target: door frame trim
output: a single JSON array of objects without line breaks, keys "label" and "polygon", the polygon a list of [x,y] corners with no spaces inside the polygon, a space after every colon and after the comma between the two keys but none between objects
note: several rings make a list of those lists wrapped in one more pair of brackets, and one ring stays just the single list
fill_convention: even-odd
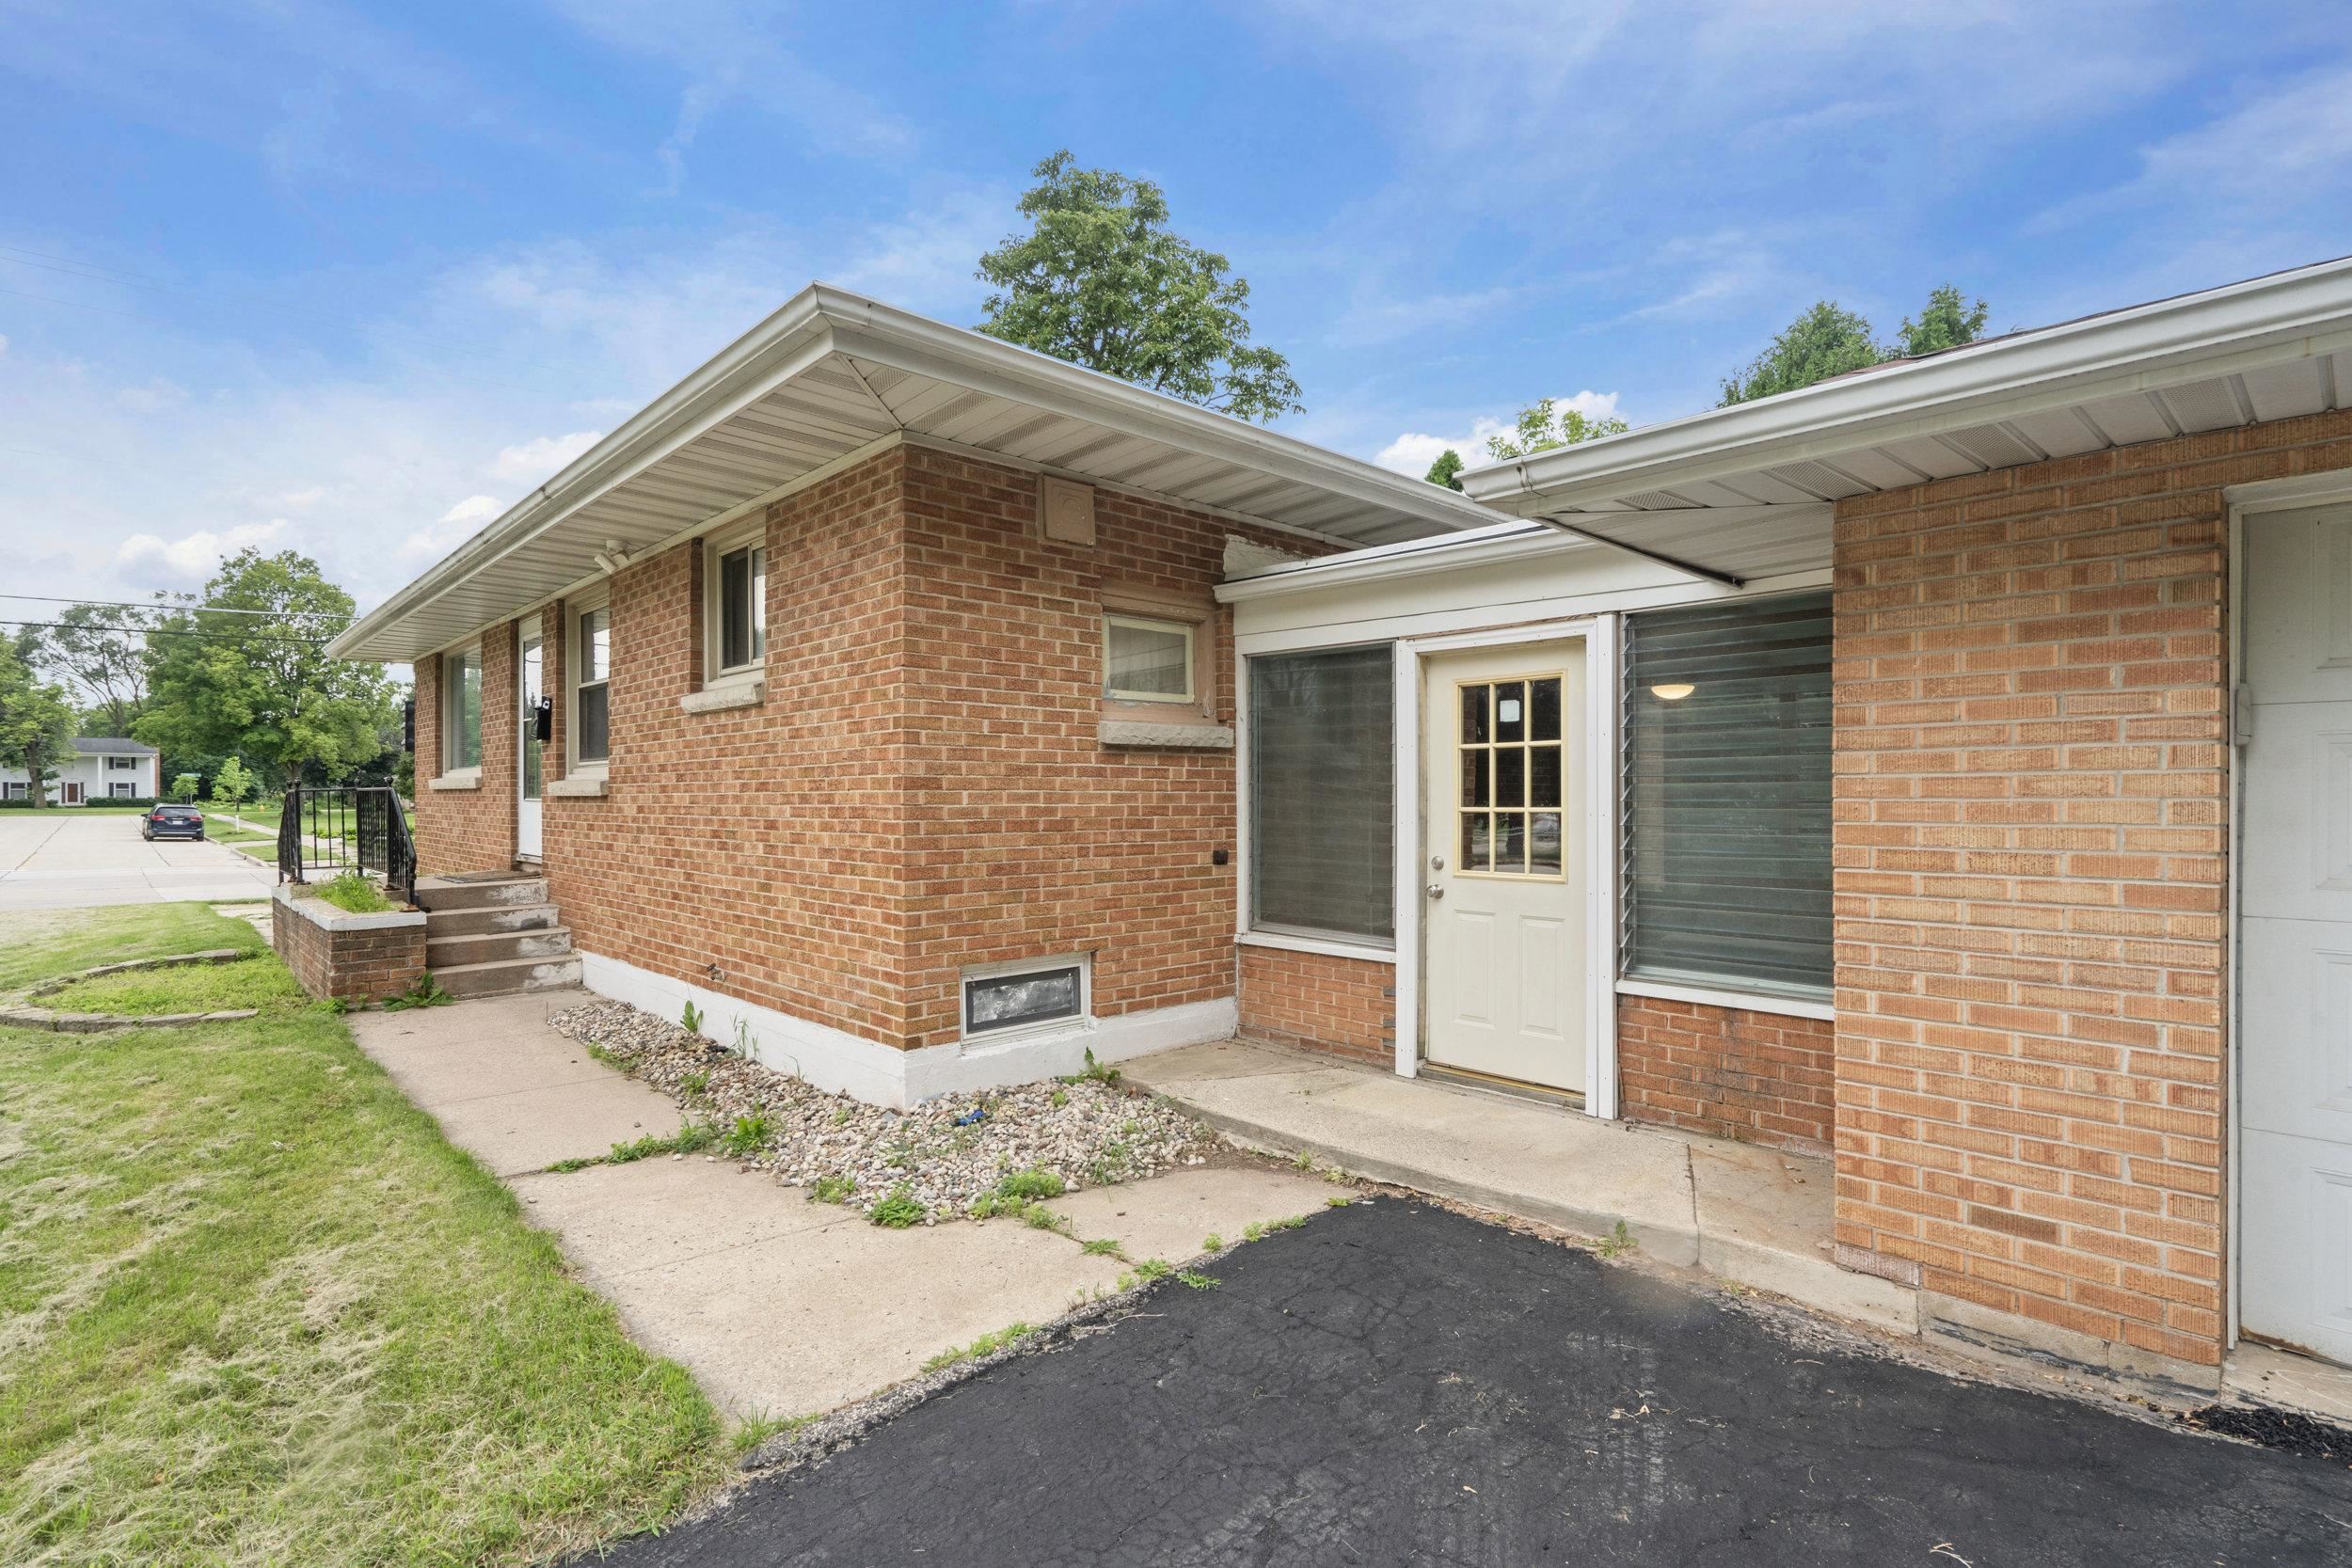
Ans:
[{"label": "door frame trim", "polygon": [[2227,1144],[2224,1176],[2228,1185],[2223,1249],[2225,1273],[2224,1351],[2235,1350],[2240,1342],[2242,1320],[2244,1210],[2242,1095],[2244,1069],[2241,1020],[2241,902],[2244,858],[2244,750],[2235,737],[2236,694],[2246,673],[2244,608],[2246,528],[2249,517],[2352,501],[2352,467],[2226,487],[2221,491],[2226,507],[2225,611],[2227,618],[2225,692],[2228,826],[2225,863],[2225,936],[2222,984],[2225,1000],[2225,1125]]},{"label": "door frame trim", "polygon": [[1583,1114],[1606,1121],[1617,1117],[1616,972],[1618,890],[1620,616],[1604,612],[1503,628],[1397,640],[1393,644],[1394,730],[1395,1071],[1403,1077],[1417,1077],[1423,1029],[1422,866],[1428,850],[1422,797],[1424,660],[1431,656],[1468,650],[1579,641],[1584,643],[1586,704],[1581,737],[1586,757],[1585,999],[1587,1040]]}]

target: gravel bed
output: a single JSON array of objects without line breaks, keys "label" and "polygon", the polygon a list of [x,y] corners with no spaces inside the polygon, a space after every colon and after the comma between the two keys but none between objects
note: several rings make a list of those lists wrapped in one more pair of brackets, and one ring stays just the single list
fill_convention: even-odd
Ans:
[{"label": "gravel bed", "polygon": [[765,1118],[765,1137],[747,1153],[731,1148],[725,1152],[800,1188],[850,1183],[836,1198],[867,1212],[900,1190],[925,1208],[927,1224],[960,1217],[1008,1173],[1034,1169],[1052,1172],[1071,1190],[1133,1180],[1176,1166],[1200,1164],[1217,1143],[1208,1127],[1164,1101],[1101,1081],[1054,1082],[940,1097],[905,1112],[873,1106],[752,1062],[680,1026],[620,1002],[600,1001],[555,1012],[548,1022],[677,1101],[691,1120],[716,1127],[723,1136],[751,1118]]}]

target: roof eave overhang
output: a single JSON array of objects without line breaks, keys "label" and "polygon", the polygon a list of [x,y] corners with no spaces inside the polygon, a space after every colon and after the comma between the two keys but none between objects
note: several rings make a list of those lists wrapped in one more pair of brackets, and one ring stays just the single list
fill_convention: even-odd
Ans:
[{"label": "roof eave overhang", "polygon": [[429,650],[397,635],[403,621],[615,486],[644,471],[834,354],[970,388],[1317,488],[1341,499],[1408,515],[1437,530],[1460,531],[1491,525],[1497,513],[1450,490],[1383,471],[1312,445],[1129,386],[1115,379],[930,320],[821,283],[811,285],[332,641],[327,651],[337,657],[407,659]]},{"label": "roof eave overhang", "polygon": [[2335,353],[2352,345],[2352,263],[2337,261],[2134,309],[1709,412],[1570,448],[1555,449],[1462,473],[1464,491],[1475,500],[1522,515],[1604,505],[1655,488],[1729,478],[1764,467],[1834,456],[1856,447],[2075,405],[2097,398],[2154,390],[2295,357]]}]

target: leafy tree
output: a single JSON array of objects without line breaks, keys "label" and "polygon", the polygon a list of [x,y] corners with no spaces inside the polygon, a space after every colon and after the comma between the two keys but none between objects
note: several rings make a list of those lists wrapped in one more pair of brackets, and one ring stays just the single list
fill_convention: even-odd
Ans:
[{"label": "leafy tree", "polygon": [[980,258],[977,276],[994,287],[978,331],[1238,418],[1264,421],[1303,406],[1285,356],[1251,342],[1247,312],[1249,289],[1224,256],[1195,245],[1168,230],[1169,208],[1159,185],[1111,170],[1079,168],[1066,149],[1035,166],[1036,183],[1017,205],[1032,226]]},{"label": "leafy tree", "polygon": [[1881,362],[1888,355],[1873,337],[1869,323],[1826,299],[1817,303],[1775,337],[1772,345],[1741,371],[1723,382],[1719,406],[1727,406],[1803,388],[1825,379]]},{"label": "leafy tree", "polygon": [[1966,304],[1958,286],[1948,284],[1933,289],[1927,305],[1916,321],[1907,316],[1899,328],[1896,352],[1907,357],[1937,352],[1974,341],[1982,334],[1989,316],[1988,305],[1980,298]]},{"label": "leafy tree", "polygon": [[167,800],[176,803],[193,803],[199,797],[200,781],[199,774],[192,772],[182,772],[175,775],[167,794]]},{"label": "leafy tree", "polygon": [[76,603],[60,613],[43,650],[48,668],[66,678],[84,699],[92,732],[127,737],[145,709],[148,685],[147,631],[160,620],[162,610]]},{"label": "leafy tree", "polygon": [[237,757],[231,756],[224,761],[215,777],[211,797],[212,803],[217,810],[232,813],[254,790],[256,781]]},{"label": "leafy tree", "polygon": [[24,768],[29,782],[27,803],[36,810],[46,803],[46,784],[57,775],[59,763],[72,755],[75,725],[73,710],[64,688],[39,681],[35,657],[39,640],[28,632],[12,641],[0,641],[0,766]]},{"label": "leafy tree", "polygon": [[1457,492],[1463,489],[1457,476],[1466,465],[1456,450],[1448,447],[1433,463],[1424,477],[1428,483],[1441,484]]},{"label": "leafy tree", "polygon": [[1498,460],[1520,457],[1534,452],[1625,433],[1629,427],[1625,420],[1613,417],[1589,418],[1578,409],[1557,405],[1554,399],[1545,398],[1519,412],[1512,433],[1488,437],[1487,452]]},{"label": "leafy tree", "polygon": [[379,753],[390,712],[390,686],[380,666],[329,658],[323,643],[353,620],[354,603],[345,592],[322,578],[314,562],[290,550],[268,556],[249,547],[226,561],[207,585],[200,605],[169,610],[151,635],[151,664],[148,710],[134,728],[138,738],[176,753],[210,752],[251,756],[291,784],[299,781],[306,762],[335,780]]}]

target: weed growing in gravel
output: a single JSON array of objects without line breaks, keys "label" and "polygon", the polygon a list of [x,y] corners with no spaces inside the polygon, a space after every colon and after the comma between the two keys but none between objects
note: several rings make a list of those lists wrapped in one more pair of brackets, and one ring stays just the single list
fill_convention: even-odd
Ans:
[{"label": "weed growing in gravel", "polygon": [[845,1205],[855,1192],[854,1179],[845,1175],[834,1174],[818,1177],[809,1194],[809,1200]]},{"label": "weed growing in gravel", "polygon": [[700,1036],[706,1017],[693,1002],[690,1001],[685,1005],[680,1020],[681,1025],[690,1035]]},{"label": "weed growing in gravel", "polygon": [[769,1117],[762,1113],[738,1117],[732,1129],[722,1142],[723,1151],[732,1156],[742,1157],[754,1154],[766,1145],[772,1130]]},{"label": "weed growing in gravel", "polygon": [[1009,1173],[1000,1180],[995,1189],[998,1196],[1010,1198],[1028,1199],[1053,1198],[1062,1196],[1066,1189],[1062,1177],[1036,1166]]},{"label": "weed growing in gravel", "polygon": [[1634,1249],[1639,1244],[1621,1217],[1616,1222],[1611,1233],[1597,1243],[1593,1250],[1603,1259],[1613,1259]]},{"label": "weed growing in gravel", "polygon": [[1245,1226],[1243,1234],[1245,1242],[1255,1242],[1261,1240],[1265,1233],[1265,1227],[1263,1222],[1251,1221]]},{"label": "weed growing in gravel", "polygon": [[1146,1281],[1158,1279],[1175,1272],[1174,1266],[1164,1259],[1152,1257],[1137,1264],[1134,1272],[1136,1278]]},{"label": "weed growing in gravel", "polygon": [[1118,1084],[1121,1075],[1120,1069],[1099,1063],[1089,1047],[1085,1053],[1085,1067],[1080,1072],[1060,1077],[1057,1081],[1067,1085],[1090,1082],[1110,1085]]},{"label": "weed growing in gravel", "polygon": [[888,1228],[907,1228],[921,1223],[929,1216],[926,1207],[914,1197],[909,1187],[901,1183],[869,1211],[870,1223]]},{"label": "weed growing in gravel", "polygon": [[629,1064],[595,1040],[582,1041],[586,1053],[594,1060],[627,1072],[632,1070]]},{"label": "weed growing in gravel", "polygon": [[1082,1252],[1090,1256],[1119,1257],[1122,1255],[1121,1243],[1114,1238],[1098,1238],[1082,1243]]},{"label": "weed growing in gravel", "polygon": [[1065,1089],[1057,1088],[1050,1094],[1049,1102],[1055,1109],[1065,1108],[1069,1103],[1069,1095]]},{"label": "weed growing in gravel", "polygon": [[1311,1172],[1314,1167],[1313,1157],[1310,1151],[1301,1149],[1293,1157],[1294,1167],[1303,1172]]},{"label": "weed growing in gravel", "polygon": [[1202,1251],[1209,1253],[1215,1253],[1224,1250],[1224,1240],[1219,1234],[1213,1232],[1205,1236],[1202,1243]]},{"label": "weed growing in gravel", "polygon": [[926,1372],[936,1371],[967,1360],[984,1357],[1039,1332],[1039,1326],[1024,1322],[1017,1322],[1005,1328],[981,1335],[967,1346],[952,1347],[927,1359],[920,1369]]},{"label": "weed growing in gravel", "polygon": [[1203,1291],[1217,1288],[1222,1281],[1194,1270],[1185,1270],[1178,1273],[1175,1276],[1181,1283],[1191,1289]]},{"label": "weed growing in gravel", "polygon": [[1022,1209],[1020,1217],[1029,1227],[1058,1232],[1063,1231],[1071,1222],[1041,1203],[1031,1202]]},{"label": "weed growing in gravel", "polygon": [[[709,1085],[709,1075],[707,1070],[683,1074],[678,1085],[681,1096],[691,1099],[698,1099],[707,1092]],[[592,1046],[592,1053],[602,1054]]]}]

